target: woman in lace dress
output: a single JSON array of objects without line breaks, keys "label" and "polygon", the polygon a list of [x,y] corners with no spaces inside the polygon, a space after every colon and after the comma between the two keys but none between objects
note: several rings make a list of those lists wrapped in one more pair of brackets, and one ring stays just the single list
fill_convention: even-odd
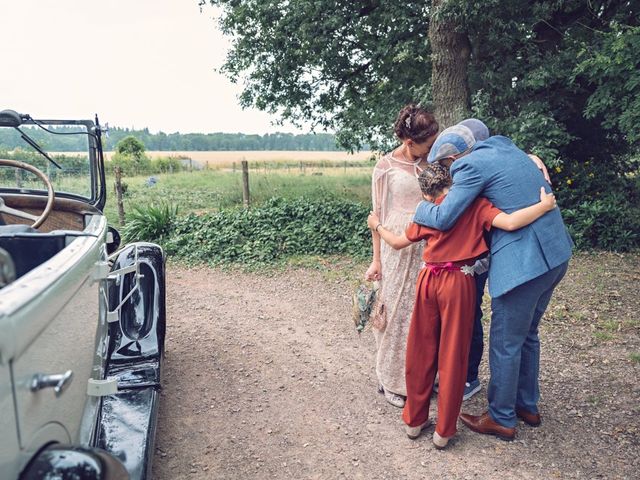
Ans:
[{"label": "woman in lace dress", "polygon": [[[376,369],[379,391],[383,392],[388,402],[402,409],[406,395],[405,378],[405,364],[406,342],[413,305],[415,285],[422,261],[421,256],[423,249],[422,241],[402,250],[395,250],[380,240],[379,234],[373,232],[373,260],[365,275],[366,280],[378,280],[380,284],[378,313],[373,326],[377,347]],[[433,115],[420,107],[410,103],[401,110],[394,125],[394,131],[402,144],[381,158],[374,168],[372,182],[372,196],[373,210],[387,229],[397,234],[402,234],[413,217],[415,209],[422,197],[417,178],[426,162],[426,158],[431,146],[436,139],[439,127]]]}]

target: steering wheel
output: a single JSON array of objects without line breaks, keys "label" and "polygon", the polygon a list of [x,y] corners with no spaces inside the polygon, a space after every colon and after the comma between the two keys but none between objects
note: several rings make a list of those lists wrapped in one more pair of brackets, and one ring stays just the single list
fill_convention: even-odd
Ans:
[{"label": "steering wheel", "polygon": [[5,204],[4,200],[0,195],[0,213],[4,213],[33,221],[32,228],[38,228],[46,219],[52,210],[55,197],[53,187],[48,177],[42,171],[35,167],[26,163],[18,161],[6,159],[0,159],[0,166],[6,166],[26,170],[34,174],[44,182],[48,191],[47,202],[43,211],[39,216],[36,216],[26,212],[9,207]]}]

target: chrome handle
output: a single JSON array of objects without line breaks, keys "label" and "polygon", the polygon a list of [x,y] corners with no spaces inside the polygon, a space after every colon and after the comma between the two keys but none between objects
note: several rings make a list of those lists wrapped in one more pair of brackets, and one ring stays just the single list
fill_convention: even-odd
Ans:
[{"label": "chrome handle", "polygon": [[57,398],[61,395],[71,382],[73,375],[72,370],[68,370],[63,374],[52,374],[54,375],[37,374],[31,379],[30,390],[33,392],[46,388],[53,387]]}]

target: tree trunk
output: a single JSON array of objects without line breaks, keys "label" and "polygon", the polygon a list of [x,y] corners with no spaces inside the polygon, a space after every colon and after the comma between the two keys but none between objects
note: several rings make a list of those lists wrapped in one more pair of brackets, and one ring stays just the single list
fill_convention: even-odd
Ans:
[{"label": "tree trunk", "polygon": [[432,0],[432,10],[428,32],[432,53],[432,87],[436,118],[442,129],[452,125],[467,117],[469,113],[470,99],[467,76],[467,69],[471,51],[468,37],[466,32],[457,31],[455,21],[440,17],[439,13],[448,0]]}]

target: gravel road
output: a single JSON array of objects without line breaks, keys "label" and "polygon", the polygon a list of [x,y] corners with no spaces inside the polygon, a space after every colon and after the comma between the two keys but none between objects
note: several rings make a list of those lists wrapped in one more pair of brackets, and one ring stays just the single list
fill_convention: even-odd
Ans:
[{"label": "gravel road", "polygon": [[[351,282],[348,275],[300,267],[277,273],[247,273],[202,267],[192,268],[168,265],[168,319],[165,368],[154,467],[155,479],[329,479],[508,478],[529,479],[552,478],[638,478],[640,436],[639,363],[629,360],[629,351],[640,352],[638,328],[618,341],[594,341],[592,321],[568,313],[582,304],[579,293],[590,287],[586,274],[571,271],[565,287],[561,286],[546,318],[542,333],[543,354],[541,379],[543,426],[535,429],[520,423],[516,441],[510,443],[472,433],[459,423],[459,434],[445,451],[435,451],[431,442],[432,427],[416,441],[409,440],[403,432],[400,410],[386,403],[376,389],[374,366],[375,345],[370,331],[358,335],[351,321]],[[463,412],[480,413],[486,405],[487,364],[483,358],[481,393],[463,405]],[[640,260],[634,256],[636,273]]]}]

